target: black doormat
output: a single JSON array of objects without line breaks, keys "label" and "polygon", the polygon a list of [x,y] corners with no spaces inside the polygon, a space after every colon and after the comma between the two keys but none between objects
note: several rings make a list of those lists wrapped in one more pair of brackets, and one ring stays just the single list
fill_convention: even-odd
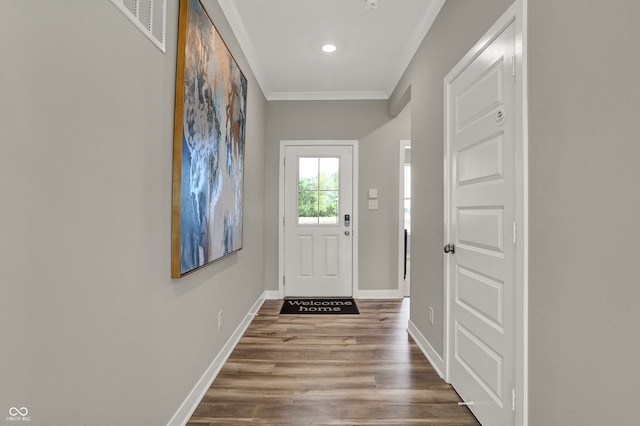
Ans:
[{"label": "black doormat", "polygon": [[289,298],[284,300],[280,314],[360,314],[355,301],[353,298]]}]

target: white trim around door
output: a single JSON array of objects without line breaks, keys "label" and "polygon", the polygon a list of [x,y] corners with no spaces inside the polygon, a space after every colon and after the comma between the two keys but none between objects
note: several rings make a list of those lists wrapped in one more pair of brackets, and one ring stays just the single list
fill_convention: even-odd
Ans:
[{"label": "white trim around door", "polygon": [[293,147],[297,146],[306,147],[314,147],[347,146],[352,148],[352,170],[353,176],[352,181],[353,193],[351,222],[352,252],[352,294],[355,298],[358,294],[358,201],[358,140],[280,140],[279,172],[279,241],[278,294],[279,298],[284,298],[285,294],[284,287],[285,265],[285,228],[284,224],[285,210],[285,156],[287,147]]},{"label": "white trim around door", "polygon": [[[515,267],[515,383],[512,403],[515,414],[515,426],[528,426],[528,388],[529,384],[528,369],[528,234],[528,118],[527,67],[527,0],[516,0],[480,40],[460,61],[444,79],[445,88],[451,83],[510,25],[515,24],[515,55],[514,59],[515,89],[515,176],[516,194],[514,239],[517,239]],[[450,285],[449,268],[450,256],[444,256],[445,298],[444,302],[445,316],[444,344],[445,350],[445,380],[450,381],[450,369],[453,343],[450,338],[451,322],[450,301],[455,295]],[[445,123],[445,136],[444,140],[445,164],[444,176],[445,212],[444,245],[450,243],[450,193],[452,183],[450,177],[448,150],[448,144],[451,136],[448,134],[447,111],[448,94],[445,89],[444,109]]]}]

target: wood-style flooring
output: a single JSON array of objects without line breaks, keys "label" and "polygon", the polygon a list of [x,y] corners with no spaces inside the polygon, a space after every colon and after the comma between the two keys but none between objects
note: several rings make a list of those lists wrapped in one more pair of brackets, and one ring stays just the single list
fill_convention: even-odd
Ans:
[{"label": "wood-style flooring", "polygon": [[244,425],[249,424],[274,425],[435,425],[457,426],[480,425],[466,407],[456,405],[460,400],[456,392],[440,378],[407,333],[408,301],[357,300],[361,315],[279,315],[282,300],[270,300],[265,302],[193,414],[188,425]]}]

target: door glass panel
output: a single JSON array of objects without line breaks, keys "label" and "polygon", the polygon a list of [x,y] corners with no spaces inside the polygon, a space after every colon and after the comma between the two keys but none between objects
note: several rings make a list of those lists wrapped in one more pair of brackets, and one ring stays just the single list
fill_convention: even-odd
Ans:
[{"label": "door glass panel", "polygon": [[338,225],[339,197],[339,158],[335,157],[299,157],[298,172],[299,179],[298,186],[298,224],[307,225],[317,224],[328,225]]},{"label": "door glass panel", "polygon": [[332,190],[337,191],[339,188],[339,158],[320,158],[320,175],[319,190]]},{"label": "door glass panel", "polygon": [[317,224],[319,215],[318,208],[318,191],[299,191],[298,200],[298,224]]},{"label": "door glass panel", "polygon": [[319,224],[330,224],[334,225],[338,224],[338,191],[321,191],[319,194]]},{"label": "door glass panel", "polygon": [[319,174],[318,171],[319,163],[318,158],[299,158],[299,190],[318,190],[318,178]]}]

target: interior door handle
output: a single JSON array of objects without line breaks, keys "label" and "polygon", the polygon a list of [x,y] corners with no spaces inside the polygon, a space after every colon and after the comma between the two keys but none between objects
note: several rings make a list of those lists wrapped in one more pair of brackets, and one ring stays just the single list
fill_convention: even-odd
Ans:
[{"label": "interior door handle", "polygon": [[446,244],[444,248],[444,252],[447,253],[455,254],[455,245],[453,244]]}]

